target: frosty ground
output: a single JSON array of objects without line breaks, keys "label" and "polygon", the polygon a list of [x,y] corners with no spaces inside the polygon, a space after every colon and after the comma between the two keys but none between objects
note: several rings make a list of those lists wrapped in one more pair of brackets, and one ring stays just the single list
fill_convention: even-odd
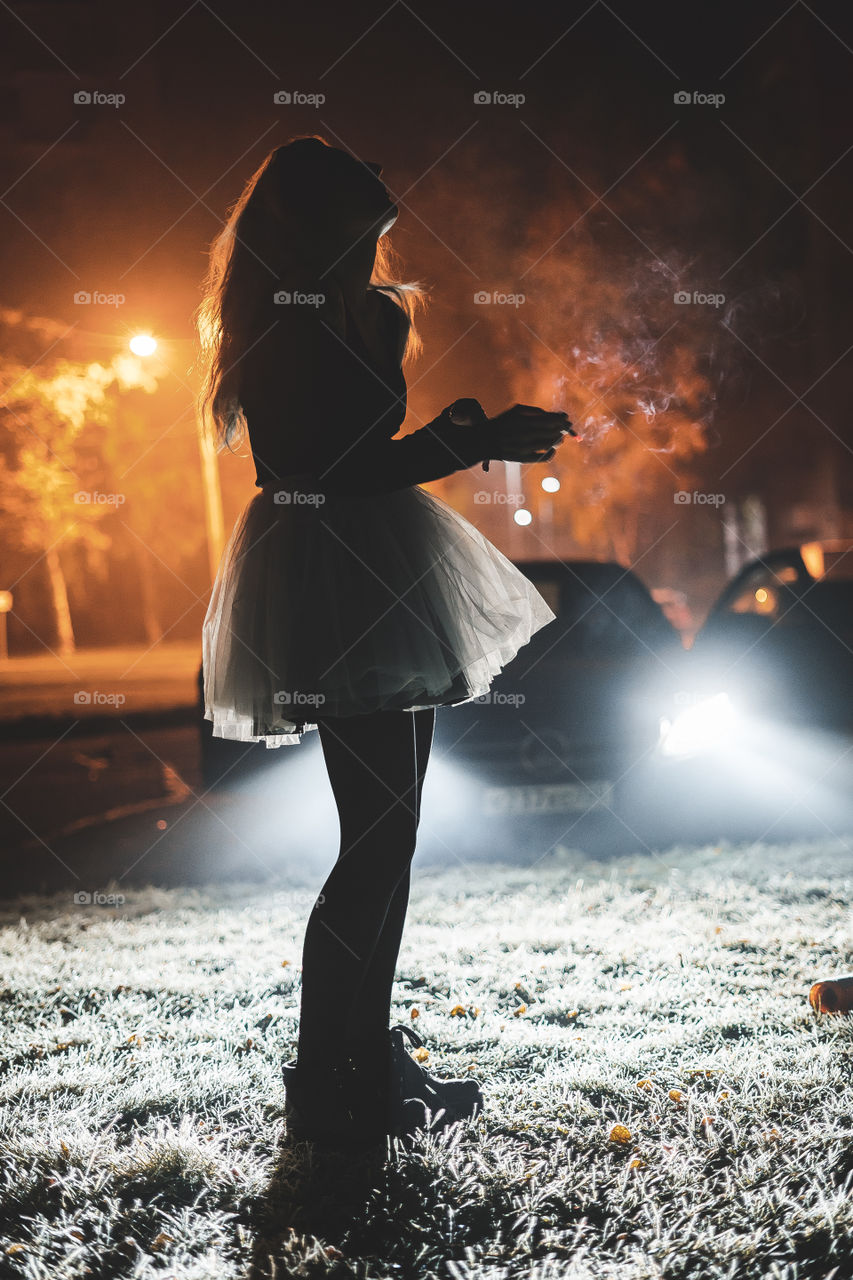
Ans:
[{"label": "frosty ground", "polygon": [[853,845],[837,839],[807,845],[711,847],[596,863],[570,852],[526,868],[424,869],[417,871],[395,995],[395,1018],[417,1026],[436,1074],[476,1073],[486,1091],[486,1113],[451,1135],[359,1160],[286,1144],[280,1064],[296,1047],[301,936],[319,878],[186,889],[126,891],[122,905],[74,905],[71,894],[15,900],[0,912],[0,1275],[40,1280],[82,1277],[202,1278],[307,1276],[566,1277],[631,1280],[647,1277],[845,1277],[853,1274],[853,1106],[851,1021],[812,1014],[806,997],[813,981],[853,969],[850,923]]}]

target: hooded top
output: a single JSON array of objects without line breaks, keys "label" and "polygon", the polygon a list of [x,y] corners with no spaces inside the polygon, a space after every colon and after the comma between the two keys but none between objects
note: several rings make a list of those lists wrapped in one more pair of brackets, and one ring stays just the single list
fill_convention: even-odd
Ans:
[{"label": "hooded top", "polygon": [[240,394],[259,486],[300,472],[314,475],[321,489],[338,494],[379,493],[430,482],[471,466],[489,456],[490,423],[461,426],[450,421],[448,409],[431,422],[399,440],[393,439],[406,417],[407,385],[399,362],[407,316],[391,298],[378,291],[387,329],[389,358],[385,369],[376,368],[347,309],[347,342],[330,325],[322,306],[292,302],[271,307],[259,336],[244,358]]}]

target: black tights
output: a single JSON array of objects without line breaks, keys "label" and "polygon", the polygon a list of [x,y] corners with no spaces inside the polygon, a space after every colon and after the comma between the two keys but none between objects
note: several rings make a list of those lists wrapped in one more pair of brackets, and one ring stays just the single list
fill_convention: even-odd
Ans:
[{"label": "black tights", "polygon": [[307,925],[303,950],[298,1062],[311,1071],[350,1054],[362,1061],[383,1053],[383,1034],[389,1023],[392,988],[408,903],[411,861],[414,854],[422,788],[433,736],[435,709],[412,711],[387,711],[351,717],[325,717],[318,722],[319,735],[339,817],[341,836],[339,856],[322,889]]}]

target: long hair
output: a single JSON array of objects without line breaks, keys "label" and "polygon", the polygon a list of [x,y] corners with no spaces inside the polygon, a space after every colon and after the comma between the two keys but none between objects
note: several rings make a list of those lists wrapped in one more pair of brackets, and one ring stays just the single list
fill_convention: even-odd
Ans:
[{"label": "long hair", "polygon": [[[203,428],[217,441],[220,451],[241,439],[247,428],[240,397],[241,360],[260,334],[265,310],[273,289],[282,281],[316,287],[320,274],[334,259],[330,254],[336,193],[327,141],[319,135],[303,135],[271,151],[249,179],[221,231],[211,245],[201,301],[194,314],[199,344],[198,362],[202,377],[198,408]],[[369,286],[387,292],[408,317],[408,335],[403,357],[405,361],[420,353],[422,344],[414,324],[415,307],[426,304],[426,291],[420,283],[402,281],[400,259],[384,234],[379,238]]]}]

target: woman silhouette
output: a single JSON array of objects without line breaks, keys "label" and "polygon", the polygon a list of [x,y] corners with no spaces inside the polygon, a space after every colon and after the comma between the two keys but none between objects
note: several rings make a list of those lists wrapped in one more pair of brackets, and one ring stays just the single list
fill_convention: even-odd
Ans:
[{"label": "woman silhouette", "polygon": [[400,440],[392,439],[406,416],[406,387],[401,362],[420,348],[412,317],[422,292],[397,280],[386,235],[398,214],[374,163],[365,164],[313,135],[273,149],[249,181],[212,248],[203,301],[196,314],[203,360],[202,414],[224,448],[247,430],[260,491],[246,504],[223,555],[203,628],[205,712],[217,736],[272,746],[297,744],[305,732],[317,728],[340,820],[340,852],[306,925],[297,1060],[283,1065],[288,1133],[295,1137],[355,1143],[474,1116],[483,1100],[476,1080],[442,1081],[425,1073],[406,1050],[402,1027],[389,1028],[392,985],[406,912],[422,789],[438,705],[455,705],[480,695],[532,634],[556,616],[525,577],[464,518],[419,486],[490,458],[529,462],[549,459],[570,425],[565,415],[519,404],[488,420],[476,400],[457,401],[433,421]]}]

